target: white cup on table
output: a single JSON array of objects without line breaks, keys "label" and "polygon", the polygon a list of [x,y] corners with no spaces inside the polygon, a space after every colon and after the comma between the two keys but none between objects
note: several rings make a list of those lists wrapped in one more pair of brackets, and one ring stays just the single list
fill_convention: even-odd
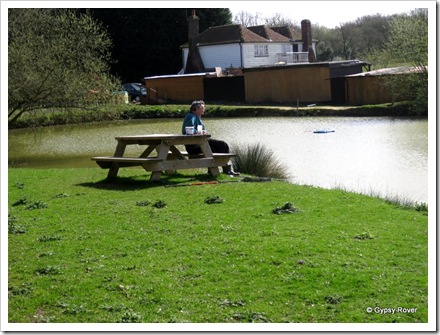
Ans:
[{"label": "white cup on table", "polygon": [[185,127],[186,136],[187,135],[193,135],[194,133],[194,127],[192,126],[187,126],[189,127]]}]

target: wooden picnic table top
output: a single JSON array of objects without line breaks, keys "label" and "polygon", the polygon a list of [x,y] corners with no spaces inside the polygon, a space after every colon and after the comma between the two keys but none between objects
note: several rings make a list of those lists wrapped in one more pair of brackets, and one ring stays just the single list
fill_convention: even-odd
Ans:
[{"label": "wooden picnic table top", "polygon": [[[108,168],[109,170],[107,179],[111,179],[117,176],[120,167],[141,166],[147,171],[152,171],[150,180],[159,180],[162,171],[170,171],[183,169],[200,168],[206,167],[214,178],[219,174],[219,166],[224,166],[234,154],[213,154],[207,140],[211,137],[210,133],[201,135],[197,134],[192,135],[174,134],[150,134],[146,135],[137,135],[115,136],[118,143],[114,155],[107,157],[92,157],[102,168]],[[181,152],[176,146],[189,144],[194,145],[199,145],[201,150],[201,155],[190,159]],[[127,145],[146,145],[147,147],[138,157],[125,157],[124,155]],[[154,151],[158,152],[156,158],[149,155]]]},{"label": "wooden picnic table top", "polygon": [[174,139],[181,140],[190,138],[201,139],[205,139],[211,137],[211,135],[209,134],[200,135],[200,134],[189,135],[177,134],[149,134],[147,135],[136,135],[116,136],[115,139],[118,140],[123,140],[121,141],[128,140],[176,140]]}]

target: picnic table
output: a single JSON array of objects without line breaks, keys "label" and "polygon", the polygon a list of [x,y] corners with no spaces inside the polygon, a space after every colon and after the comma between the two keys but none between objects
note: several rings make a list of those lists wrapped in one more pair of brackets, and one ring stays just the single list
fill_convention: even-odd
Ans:
[{"label": "picnic table", "polygon": [[[119,136],[115,137],[117,143],[115,151],[113,156],[91,157],[102,169],[109,169],[107,179],[112,179],[116,177],[120,168],[127,167],[140,166],[147,171],[152,171],[150,180],[155,181],[159,180],[162,173],[166,171],[172,171],[186,169],[207,168],[213,177],[219,176],[219,167],[226,165],[231,158],[236,155],[232,153],[212,153],[208,140],[212,136],[208,134],[200,135],[160,134],[153,134],[149,135],[141,135]],[[195,144],[200,146],[202,154],[192,156],[176,147],[188,144]],[[147,146],[138,157],[130,157],[124,156],[128,145]],[[149,156],[155,153],[155,156]]]}]

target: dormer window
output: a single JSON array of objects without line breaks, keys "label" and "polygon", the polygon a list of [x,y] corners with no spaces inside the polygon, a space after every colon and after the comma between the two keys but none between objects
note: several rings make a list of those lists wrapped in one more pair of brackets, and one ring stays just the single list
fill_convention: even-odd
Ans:
[{"label": "dormer window", "polygon": [[255,45],[254,48],[254,56],[257,57],[267,57],[269,56],[268,49],[268,45]]}]

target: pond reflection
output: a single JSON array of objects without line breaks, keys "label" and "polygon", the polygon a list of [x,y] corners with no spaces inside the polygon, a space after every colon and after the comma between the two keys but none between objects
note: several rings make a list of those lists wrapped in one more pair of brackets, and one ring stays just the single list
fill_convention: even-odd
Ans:
[{"label": "pond reflection", "polygon": [[[286,165],[291,175],[291,182],[329,188],[341,188],[356,192],[410,200],[416,202],[428,202],[428,120],[418,120],[383,118],[356,118],[312,117],[308,118],[270,117],[268,118],[225,118],[219,119],[205,118],[204,122],[213,137],[226,140],[232,146],[243,146],[255,143],[262,143],[274,151],[279,161]],[[112,155],[116,146],[115,136],[160,133],[180,133],[181,119],[154,119],[144,120],[63,126],[9,131],[9,166],[42,168],[57,167],[98,167],[89,157],[103,155]],[[319,129],[329,129],[335,132],[321,134],[313,133]],[[130,150],[134,155],[139,148],[133,146]]]}]

